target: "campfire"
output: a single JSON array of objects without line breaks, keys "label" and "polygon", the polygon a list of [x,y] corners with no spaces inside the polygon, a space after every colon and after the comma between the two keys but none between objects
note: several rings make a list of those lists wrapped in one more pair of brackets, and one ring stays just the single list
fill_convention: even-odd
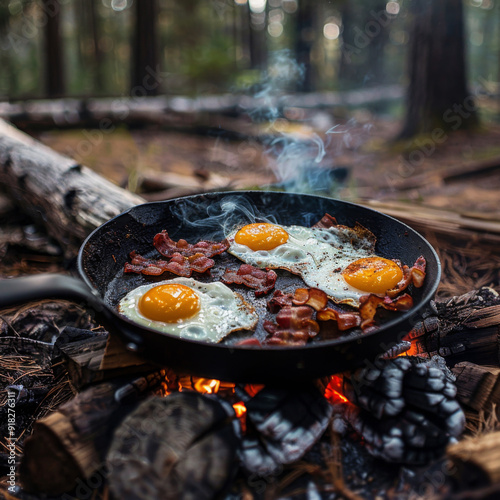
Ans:
[{"label": "campfire", "polygon": [[[430,325],[446,328],[447,316],[468,311],[467,324],[490,325],[491,312],[498,310],[500,300],[490,289],[484,289],[472,296],[436,306],[408,335],[407,339],[364,368],[297,384],[241,384],[183,374],[166,368],[154,369],[143,360],[124,351],[119,341],[104,331],[66,326],[50,353],[55,372],[65,366],[77,396],[34,423],[32,436],[25,441],[20,467],[22,489],[16,488],[16,497],[23,498],[24,491],[42,492],[54,495],[74,495],[110,489],[114,498],[177,498],[175,491],[196,491],[196,498],[211,498],[222,493],[257,495],[263,489],[277,495],[287,491],[306,491],[313,486],[322,492],[336,491],[352,498],[368,496],[391,485],[388,470],[425,470],[433,463],[466,464],[480,459],[480,451],[461,451],[460,446],[472,446],[470,438],[453,445],[462,437],[465,423],[464,408],[470,427],[474,415],[487,417],[498,397],[493,381],[500,375],[500,371],[458,360],[465,350],[471,358],[478,354],[476,346],[468,346],[459,353],[443,345],[440,355],[424,354],[421,331]],[[58,396],[28,385],[30,380],[8,386],[9,396],[15,399],[20,419],[21,410]],[[50,310],[47,304],[12,322],[13,328],[32,315],[47,315]],[[463,325],[442,338],[444,344],[455,343],[465,329]],[[72,319],[84,326],[89,320],[81,310],[74,310]],[[427,477],[426,484],[441,493],[451,486],[446,481],[436,489]],[[419,488],[415,479],[405,478],[404,488]],[[483,475],[491,482],[495,473],[484,464]],[[476,332],[479,339],[490,327],[482,326]],[[490,377],[486,398],[486,372]],[[38,356],[49,355],[38,348]],[[426,340],[432,343],[432,331]],[[49,343],[41,344],[49,351]]]}]

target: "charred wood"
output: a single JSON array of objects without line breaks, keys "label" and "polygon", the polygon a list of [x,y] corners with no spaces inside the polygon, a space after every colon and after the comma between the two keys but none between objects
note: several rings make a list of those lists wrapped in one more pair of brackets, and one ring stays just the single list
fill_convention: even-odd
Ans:
[{"label": "charred wood", "polygon": [[349,401],[335,404],[336,413],[342,416],[366,442],[372,454],[387,461],[412,464],[424,463],[441,455],[447,444],[454,441],[464,431],[465,417],[459,404],[455,399],[456,389],[453,383],[453,376],[446,366],[442,358],[436,357],[429,361],[422,358],[408,356],[391,359],[379,359],[370,367],[360,369],[352,373],[344,374],[342,384],[343,392]]},{"label": "charred wood", "polygon": [[154,397],[145,401],[125,419],[117,429],[107,457],[110,473],[109,480],[110,488],[115,498],[126,500],[161,498],[166,499],[206,500],[214,498],[226,487],[236,471],[237,465],[236,459],[238,426],[233,409],[229,404],[219,399],[194,393],[176,393],[163,398]]},{"label": "charred wood", "polygon": [[464,295],[434,303],[435,314],[429,314],[411,330],[406,338],[412,342],[412,354],[430,356],[438,354],[446,359],[447,363],[451,366],[463,361],[467,361],[481,365],[499,366],[500,357],[499,345],[500,323],[500,297],[496,291],[488,287],[484,287],[479,290],[474,290]]},{"label": "charred wood", "polygon": [[482,366],[467,362],[456,363],[452,370],[456,378],[457,394],[457,398],[465,407],[469,411],[473,411],[478,415],[482,413],[487,416],[496,410],[498,412],[500,408],[500,367]]},{"label": "charred wood", "polygon": [[55,152],[4,122],[0,120],[0,184],[3,190],[18,206],[46,229],[48,234],[61,245],[66,256],[74,256],[82,241],[87,234],[110,218],[131,207],[145,200],[116,186],[84,166],[77,164],[72,160]]},{"label": "charred wood", "polygon": [[241,455],[244,468],[251,474],[266,475],[274,473],[285,464],[289,464],[298,460],[318,441],[329,424],[332,414],[332,409],[316,386],[312,385],[290,389],[282,389],[267,387],[245,403],[247,408],[247,431],[243,439]]},{"label": "charred wood", "polygon": [[68,327],[63,330],[55,345],[57,352],[62,358],[67,369],[73,387],[79,390],[90,384],[117,377],[150,372],[156,370],[154,366],[139,358],[134,364],[126,361],[128,351],[123,349],[122,364],[105,364],[111,335],[104,331],[99,332],[72,328]]},{"label": "charred wood", "polygon": [[75,487],[77,479],[82,477],[87,478],[102,464],[110,443],[112,431],[131,410],[147,395],[160,390],[164,375],[160,371],[134,380],[106,382],[89,388],[62,406],[55,412],[36,422],[33,428],[33,434],[26,440],[24,453],[19,470],[21,483],[27,492],[42,492],[52,495],[58,495],[68,491]]}]

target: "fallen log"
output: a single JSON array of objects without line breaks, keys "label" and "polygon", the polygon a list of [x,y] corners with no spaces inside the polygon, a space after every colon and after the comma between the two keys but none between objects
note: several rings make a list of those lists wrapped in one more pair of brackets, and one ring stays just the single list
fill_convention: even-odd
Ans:
[{"label": "fallen log", "polygon": [[112,217],[135,205],[143,203],[144,199],[117,186],[85,167],[68,158],[57,153],[6,123],[0,119],[0,185],[3,192],[17,204],[21,210],[26,212],[46,229],[47,233],[59,243],[68,257],[74,256],[83,239],[94,229]]}]

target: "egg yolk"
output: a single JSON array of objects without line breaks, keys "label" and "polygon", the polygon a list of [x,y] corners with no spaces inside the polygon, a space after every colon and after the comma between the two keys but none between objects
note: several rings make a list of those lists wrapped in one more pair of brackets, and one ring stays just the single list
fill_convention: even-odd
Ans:
[{"label": "egg yolk", "polygon": [[197,313],[200,309],[200,298],[190,287],[179,284],[166,284],[154,287],[147,291],[141,298],[138,305],[140,313],[147,318],[156,321],[168,323],[175,323],[191,317]]},{"label": "egg yolk", "polygon": [[236,233],[234,241],[239,244],[245,245],[254,251],[263,250],[271,250],[287,242],[289,237],[288,233],[280,227],[269,223],[253,223],[243,227]]},{"label": "egg yolk", "polygon": [[360,290],[377,294],[383,294],[388,290],[396,286],[403,276],[403,271],[395,262],[381,257],[369,257],[356,260],[347,266],[342,272],[343,277],[348,284]]}]

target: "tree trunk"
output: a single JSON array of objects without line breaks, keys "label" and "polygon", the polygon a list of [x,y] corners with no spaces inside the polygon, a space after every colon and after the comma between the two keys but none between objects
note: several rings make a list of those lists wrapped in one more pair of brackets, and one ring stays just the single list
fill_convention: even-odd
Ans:
[{"label": "tree trunk", "polygon": [[315,3],[308,0],[300,0],[297,13],[296,26],[295,49],[297,61],[303,68],[303,78],[297,82],[297,90],[303,92],[309,92],[313,89],[311,57],[311,53],[314,37],[312,36],[314,27],[314,9]]},{"label": "tree trunk", "polygon": [[464,25],[462,0],[413,0],[411,11],[413,18],[409,56],[409,83],[406,118],[400,137],[405,138],[411,137],[419,133],[427,133],[440,129],[448,130],[467,129],[477,125],[477,116],[473,96],[467,91],[464,46]]},{"label": "tree trunk", "polygon": [[142,0],[136,2],[135,15],[135,34],[133,50],[132,75],[131,80],[131,94],[135,97],[159,94],[160,82],[158,78],[158,69],[159,63],[157,39],[157,31],[158,5],[157,0]]},{"label": "tree trunk", "polygon": [[46,93],[48,97],[56,97],[64,95],[65,90],[64,75],[64,69],[62,47],[62,43],[60,33],[61,7],[59,0],[43,0],[43,10],[47,20],[45,27],[45,77]]}]

